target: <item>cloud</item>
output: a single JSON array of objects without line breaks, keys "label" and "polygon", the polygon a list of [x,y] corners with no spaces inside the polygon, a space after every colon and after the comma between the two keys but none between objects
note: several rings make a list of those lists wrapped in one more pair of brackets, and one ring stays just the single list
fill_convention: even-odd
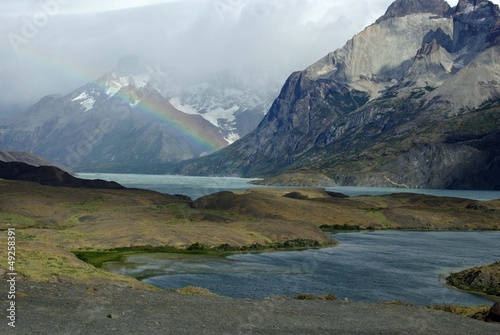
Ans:
[{"label": "cloud", "polygon": [[183,1],[181,0],[105,0],[107,1],[97,0],[74,1],[68,0],[3,0],[1,6],[3,16],[7,16],[30,15],[41,8],[55,6],[60,8],[60,14],[84,14],[106,12],[120,10],[124,9],[141,7],[177,1]]},{"label": "cloud", "polygon": [[303,69],[328,53],[342,46],[348,39],[381,16],[390,4],[392,0],[361,0],[347,3],[342,0],[149,0],[72,1],[67,0],[2,0],[0,4],[0,93],[0,116],[14,112],[12,106],[28,106],[47,94],[59,93],[65,94],[111,70],[122,56],[134,54],[171,69],[186,77],[202,79],[207,74],[223,70],[227,70],[239,73],[257,86],[269,76],[283,82],[292,71]]}]

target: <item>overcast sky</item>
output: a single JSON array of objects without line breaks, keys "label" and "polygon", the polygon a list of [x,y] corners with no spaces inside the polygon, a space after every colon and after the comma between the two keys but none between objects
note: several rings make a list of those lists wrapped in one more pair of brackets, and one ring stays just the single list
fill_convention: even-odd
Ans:
[{"label": "overcast sky", "polygon": [[[0,0],[0,117],[23,109],[49,94],[65,94],[111,70],[122,56],[135,55],[187,75],[216,71],[224,69],[244,73],[269,73],[284,81],[290,72],[302,69],[328,53],[340,47],[355,34],[384,14],[392,0],[360,0],[347,2],[343,0],[84,0]],[[453,6],[458,1],[447,1]]]}]

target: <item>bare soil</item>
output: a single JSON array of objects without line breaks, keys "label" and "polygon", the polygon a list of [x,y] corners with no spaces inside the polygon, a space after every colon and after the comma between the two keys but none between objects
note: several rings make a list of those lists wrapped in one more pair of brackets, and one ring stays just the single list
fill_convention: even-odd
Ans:
[{"label": "bare soil", "polygon": [[[451,335],[500,334],[500,325],[482,322],[427,308],[386,304],[373,304],[333,301],[277,300],[246,300],[209,296],[187,296],[172,292],[140,290],[119,284],[95,285],[82,285],[67,283],[39,283],[25,281],[17,283],[16,314],[15,329],[8,326],[6,317],[0,327],[1,334],[71,335],[88,334],[225,334],[360,334],[399,334],[447,334]],[[0,294],[1,306],[7,306],[7,294]],[[0,281],[0,292],[8,292],[6,281]]]}]

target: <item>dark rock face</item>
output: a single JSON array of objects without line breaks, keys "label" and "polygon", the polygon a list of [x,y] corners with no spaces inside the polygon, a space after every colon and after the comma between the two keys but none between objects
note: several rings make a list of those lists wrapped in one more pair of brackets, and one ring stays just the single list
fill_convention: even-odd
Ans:
[{"label": "dark rock face", "polygon": [[78,188],[114,189],[124,189],[123,186],[115,182],[110,182],[102,180],[87,180],[76,178],[54,166],[44,166],[36,167],[20,162],[0,162],[0,178],[4,179],[13,180],[36,182],[43,185]]},{"label": "dark rock face", "polygon": [[453,50],[458,51],[464,48],[478,51],[482,49],[486,46],[491,46],[497,44],[500,33],[500,19],[499,21],[500,11],[498,6],[489,1],[483,0],[461,0],[456,7],[456,12],[453,18],[454,27],[453,40]]},{"label": "dark rock face", "polygon": [[397,0],[390,5],[384,16],[383,16],[376,21],[378,23],[382,21],[390,18],[401,17],[407,15],[418,13],[432,13],[437,15],[441,17],[450,16],[451,8],[447,2],[443,0]]},{"label": "dark rock face", "polygon": [[[460,188],[465,189],[500,189],[500,151],[490,148],[478,149],[469,143],[465,142],[460,144],[430,143],[418,144],[407,153],[400,156],[393,162],[378,169],[389,176],[394,176],[394,182],[404,184],[410,187],[438,188],[442,187],[454,189]],[[480,147],[479,143],[484,142],[493,137],[498,141],[500,140],[500,132],[485,139],[475,141],[476,146]],[[416,165],[420,168],[415,169]]]},{"label": "dark rock face", "polygon": [[[239,145],[226,148],[198,162],[208,161],[196,166],[183,168],[182,173],[188,174],[192,173],[199,174],[199,169],[210,168],[216,165],[219,174],[232,175],[236,169],[244,169],[244,175],[267,175],[285,168],[303,154],[314,147],[320,135],[329,129],[331,120],[341,120],[348,113],[362,106],[369,100],[366,93],[353,89],[340,82],[329,80],[312,80],[306,76],[304,72],[296,72],[289,77],[279,96],[275,101],[269,112],[259,126],[258,131],[254,131],[248,136],[238,141]],[[225,156],[238,157],[238,159],[231,159],[230,166],[226,158],[218,159]]]},{"label": "dark rock face", "polygon": [[[293,172],[319,172],[331,178],[340,185],[475,189],[500,189],[500,80],[497,57],[498,48],[490,42],[495,41],[500,12],[497,6],[488,1],[470,3],[461,2],[456,10],[452,12],[445,1],[400,1],[393,3],[385,16],[349,41],[344,47],[331,53],[305,70],[291,74],[267,115],[256,130],[229,147],[201,159],[180,163],[167,172],[201,175],[235,175],[251,177],[264,177]],[[396,45],[404,46],[405,57],[396,58]],[[437,18],[426,14],[435,13]]]},{"label": "dark rock face", "polygon": [[492,321],[496,322],[500,322],[500,303],[495,303],[491,308],[488,315],[488,318]]},{"label": "dark rock face", "polygon": [[467,10],[470,6],[478,6],[484,3],[488,3],[490,1],[486,0],[459,0],[459,1],[456,7],[456,12],[463,12]]}]

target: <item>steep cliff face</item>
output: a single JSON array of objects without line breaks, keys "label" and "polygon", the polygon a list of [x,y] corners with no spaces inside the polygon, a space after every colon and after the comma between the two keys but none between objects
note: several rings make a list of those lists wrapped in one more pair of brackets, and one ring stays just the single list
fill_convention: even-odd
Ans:
[{"label": "steep cliff face", "polygon": [[329,54],[303,71],[291,75],[265,118],[254,132],[224,150],[199,160],[178,165],[173,171],[189,174],[202,174],[264,176],[293,171],[315,171],[327,174],[341,184],[353,185],[464,188],[500,188],[500,184],[494,176],[499,174],[497,147],[485,145],[477,147],[466,141],[472,139],[478,143],[500,131],[499,103],[500,97],[500,75],[498,39],[500,9],[489,1],[460,1],[455,8],[450,8],[445,1],[398,0],[393,3],[383,17],[347,42],[345,46]]}]

